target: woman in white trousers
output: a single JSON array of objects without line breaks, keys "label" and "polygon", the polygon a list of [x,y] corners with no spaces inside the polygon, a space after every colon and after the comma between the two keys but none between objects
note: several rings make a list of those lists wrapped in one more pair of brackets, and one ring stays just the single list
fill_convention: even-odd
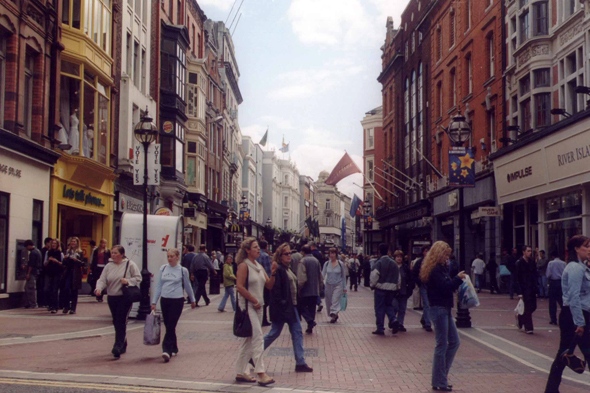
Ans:
[{"label": "woman in white trousers", "polygon": [[331,318],[330,323],[334,323],[338,320],[338,316],[341,309],[340,305],[343,294],[347,292],[346,287],[346,274],[344,264],[337,259],[337,249],[331,248],[329,251],[329,260],[324,264],[322,272],[325,284],[325,293],[326,311]]}]

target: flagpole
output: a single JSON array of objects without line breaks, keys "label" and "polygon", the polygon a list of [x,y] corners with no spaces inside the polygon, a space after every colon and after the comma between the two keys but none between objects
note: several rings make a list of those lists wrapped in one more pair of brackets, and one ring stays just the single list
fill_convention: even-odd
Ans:
[{"label": "flagpole", "polygon": [[380,200],[384,202],[383,198],[382,197],[378,192],[374,186],[370,179],[369,180],[363,172],[361,172],[361,173],[366,181],[368,182],[378,196]]},{"label": "flagpole", "polygon": [[[380,169],[383,174],[386,174],[393,178],[395,180],[399,181],[407,187],[409,188],[411,187],[415,187],[415,186],[410,184],[410,185],[401,179],[396,177],[393,175],[387,172],[380,168],[376,167],[374,168],[379,169]],[[405,190],[404,191],[405,193]]]},{"label": "flagpole", "polygon": [[417,185],[420,186],[420,183],[417,182],[413,179],[407,175],[403,172],[399,170],[392,165],[390,164],[386,161],[382,159],[382,162],[386,164],[393,169],[404,176],[405,177]]},{"label": "flagpole", "polygon": [[387,179],[381,175],[375,172],[376,175],[380,177],[384,180],[386,181],[403,192],[407,194],[407,190],[404,189]]},{"label": "flagpole", "polygon": [[[399,198],[399,195],[398,195],[394,192],[391,191],[379,184],[381,187],[383,191],[385,191],[393,196],[394,196],[397,198]],[[352,184],[360,188],[364,191],[364,188],[357,184],[358,183],[354,183]],[[383,199],[379,198],[379,196],[376,196],[384,203],[386,203],[387,202]]]},{"label": "flagpole", "polygon": [[430,161],[415,147],[414,148],[420,155],[430,166],[434,171],[438,177],[442,179],[444,177]]}]

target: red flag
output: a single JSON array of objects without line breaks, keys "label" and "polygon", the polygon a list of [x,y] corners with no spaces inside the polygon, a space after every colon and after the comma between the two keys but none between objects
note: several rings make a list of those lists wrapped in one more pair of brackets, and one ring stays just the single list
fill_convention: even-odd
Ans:
[{"label": "red flag", "polygon": [[343,179],[353,174],[362,172],[354,162],[350,156],[346,152],[342,158],[334,168],[329,176],[325,182],[328,185],[335,185]]}]

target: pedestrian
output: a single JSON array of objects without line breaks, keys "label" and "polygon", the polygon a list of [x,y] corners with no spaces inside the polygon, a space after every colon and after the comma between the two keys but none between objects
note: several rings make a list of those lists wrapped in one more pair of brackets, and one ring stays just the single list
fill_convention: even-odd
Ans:
[{"label": "pedestrian", "polygon": [[364,281],[363,285],[367,288],[371,287],[370,286],[370,281],[371,263],[371,259],[369,255],[368,255],[363,258],[363,277]]},{"label": "pedestrian", "polygon": [[285,324],[288,325],[292,341],[294,354],[296,362],[295,372],[311,372],[314,370],[307,365],[304,357],[303,336],[299,314],[297,309],[298,289],[297,277],[290,268],[291,258],[291,249],[289,243],[283,243],[276,250],[273,256],[273,266],[277,266],[274,273],[275,277],[275,282],[270,294],[270,312],[272,323],[270,331],[264,338],[264,349],[266,350],[280,335]]},{"label": "pedestrian", "polygon": [[225,312],[225,308],[226,304],[228,298],[230,298],[233,311],[236,311],[234,288],[236,281],[236,277],[233,271],[233,254],[228,254],[225,260],[223,268],[223,280],[225,292],[221,302],[218,308],[218,312]]},{"label": "pedestrian", "polygon": [[[107,239],[101,239],[98,247],[93,250],[92,257],[91,268],[92,276],[94,277],[93,292],[96,287],[96,282],[100,277],[106,265],[111,257],[111,253],[107,246]],[[102,291],[100,296],[97,296],[96,299],[99,302],[103,302],[103,297],[106,293],[106,291]]]},{"label": "pedestrian", "polygon": [[[261,249],[259,258],[257,260],[264,269],[268,277],[271,273],[271,258],[267,251],[268,243],[263,240],[260,243],[260,247]],[[266,287],[263,291],[263,298],[264,303],[263,310],[263,318],[262,325],[263,327],[271,325],[268,319],[268,315],[267,311],[270,303],[270,291]]]},{"label": "pedestrian", "polygon": [[217,251],[213,251],[211,255],[211,259],[214,269],[215,274],[210,277],[210,292],[215,294],[219,294],[220,283],[222,280],[221,270],[222,268],[220,258],[221,253]]},{"label": "pedestrian", "polygon": [[486,270],[488,271],[490,283],[490,294],[494,294],[494,291],[499,294],[500,294],[500,292],[497,281],[497,272],[498,266],[496,260],[495,254],[491,254],[489,262],[486,265]]},{"label": "pedestrian", "polygon": [[[183,248],[182,255],[181,266],[187,269],[190,275],[190,269],[193,259],[197,254],[195,253],[195,249],[194,245],[190,244],[186,244]],[[188,275],[191,282],[191,288],[196,299],[197,291],[197,283],[193,276]],[[187,304],[191,304],[189,296],[186,298]],[[187,292],[188,294],[188,289]]]},{"label": "pedestrian", "polygon": [[513,248],[511,255],[507,257],[506,262],[506,268],[510,271],[509,282],[509,287],[510,299],[512,299],[515,292],[518,294],[519,292],[517,275],[516,266],[516,262],[519,260],[517,248]]},{"label": "pedestrian", "polygon": [[258,385],[265,386],[276,382],[266,374],[263,360],[264,342],[262,328],[263,288],[271,289],[275,285],[277,265],[271,266],[271,273],[269,277],[264,268],[257,260],[260,255],[260,246],[255,238],[249,237],[242,242],[236,258],[238,264],[237,283],[237,292],[242,296],[238,298],[240,307],[247,310],[252,327],[252,335],[243,340],[240,347],[236,364],[236,382],[257,382],[250,375],[250,367],[249,360],[251,359],[254,366],[254,371],[258,376]]},{"label": "pedestrian", "polygon": [[200,244],[199,253],[194,256],[191,262],[190,269],[191,278],[197,282],[197,290],[195,303],[197,307],[201,297],[204,299],[207,306],[209,305],[210,301],[207,295],[206,287],[206,283],[208,279],[208,271],[213,275],[216,275],[213,264],[212,263],[206,252],[207,250],[205,244]]},{"label": "pedestrian", "polygon": [[[323,267],[326,260],[322,254],[318,248],[317,250],[317,244],[311,241],[310,246],[312,251],[312,255],[317,259],[321,267]],[[320,292],[320,294],[317,298],[316,303],[318,307],[317,310],[318,313],[322,311],[323,307],[322,301],[322,297],[326,298],[325,297],[325,287],[324,285],[322,292]],[[321,293],[324,292],[323,294]]]},{"label": "pedestrian", "polygon": [[304,243],[297,246],[294,245],[296,244],[291,243],[290,246],[292,251],[291,258],[291,263],[290,267],[292,272],[296,275],[297,275],[298,271],[298,265],[302,258],[301,248]]},{"label": "pedestrian", "polygon": [[400,281],[399,289],[394,298],[393,303],[393,308],[395,325],[398,331],[405,332],[408,330],[404,327],[404,323],[408,299],[411,295],[415,286],[410,268],[406,260],[404,262],[404,255],[402,251],[398,250],[394,252],[394,259],[399,269],[400,275]]},{"label": "pedestrian", "polygon": [[301,311],[301,315],[307,323],[306,333],[313,334],[313,328],[318,324],[315,322],[317,299],[322,291],[323,283],[321,268],[318,260],[312,255],[312,251],[310,246],[306,244],[301,248],[302,258],[298,266],[298,274],[297,272],[299,295],[299,308]]},{"label": "pedestrian", "polygon": [[382,242],[379,246],[380,257],[376,262],[371,273],[371,288],[374,289],[374,305],[377,329],[371,334],[380,335],[384,335],[384,323],[385,315],[387,315],[389,321],[388,325],[393,334],[398,333],[398,328],[395,322],[394,307],[393,303],[396,295],[399,289],[398,285],[399,279],[399,268],[396,262],[388,256],[388,245]]},{"label": "pedestrian", "polygon": [[87,283],[89,284],[90,288],[90,295],[92,296],[96,287],[96,282],[98,278],[98,277],[94,276],[94,275],[92,271],[92,267],[94,263],[94,252],[97,248],[96,246],[96,242],[93,238],[89,242],[90,250],[91,250],[89,254],[90,256],[90,260],[88,263],[88,270]]},{"label": "pedestrian", "polygon": [[360,269],[360,263],[358,259],[353,255],[351,255],[351,256],[346,262],[348,268],[350,279],[350,290],[352,291],[354,285],[355,291],[358,291],[358,276]]},{"label": "pedestrian", "polygon": [[169,362],[172,357],[177,355],[179,351],[177,343],[176,328],[179,319],[182,313],[184,304],[184,292],[186,291],[191,302],[191,307],[193,310],[196,306],[195,297],[190,282],[190,275],[188,269],[179,265],[180,253],[177,249],[168,249],[167,254],[168,263],[161,266],[159,270],[159,275],[151,304],[151,310],[155,311],[158,300],[160,300],[162,315],[166,329],[166,333],[162,342],[162,357],[165,362]]},{"label": "pedestrian", "polygon": [[546,273],[549,260],[546,257],[545,250],[539,251],[539,256],[536,262],[536,266],[538,275],[538,283],[539,291],[538,296],[542,298],[548,298],[548,286]]},{"label": "pedestrian", "polygon": [[550,324],[557,325],[557,303],[563,311],[562,274],[566,266],[566,263],[560,259],[557,250],[553,250],[551,254],[552,261],[548,263],[546,274],[549,284],[549,289],[548,293],[549,297],[549,306]]},{"label": "pedestrian", "polygon": [[37,278],[39,274],[39,271],[42,265],[42,255],[39,249],[37,249],[31,239],[24,241],[24,245],[29,252],[27,264],[21,267],[26,273],[26,278],[24,296],[24,308],[31,309],[37,308],[37,301],[36,297],[37,293]]},{"label": "pedestrian", "polygon": [[415,282],[419,287],[420,294],[420,298],[422,303],[423,312],[422,317],[420,321],[423,328],[428,332],[432,332],[431,323],[431,319],[429,313],[429,299],[427,295],[427,289],[425,285],[422,285],[422,282],[420,276],[421,267],[424,260],[430,249],[430,246],[423,246],[421,249],[421,257],[417,260],[412,269],[412,274]]},{"label": "pedestrian", "polygon": [[483,253],[478,253],[476,258],[472,261],[472,267],[475,277],[475,286],[479,294],[482,288],[483,284],[485,269],[485,263],[483,260]]},{"label": "pedestrian", "polygon": [[460,343],[459,337],[452,313],[454,293],[461,284],[465,276],[465,272],[459,272],[457,276],[451,278],[448,273],[447,261],[452,252],[450,246],[442,241],[436,241],[423,261],[420,273],[421,281],[426,288],[430,309],[430,315],[435,328],[435,334],[436,344],[434,352],[432,371],[432,389],[436,391],[452,391],[452,386],[448,382],[448,375]]},{"label": "pedestrian", "polygon": [[563,300],[563,306],[559,317],[560,337],[559,349],[550,371],[546,387],[545,393],[558,393],[563,371],[566,365],[562,358],[562,354],[573,345],[574,339],[579,347],[587,363],[590,364],[590,269],[585,263],[590,257],[590,238],[580,235],[575,235],[567,242],[568,254],[570,261],[564,269],[562,278]]},{"label": "pedestrian", "polygon": [[142,280],[142,276],[136,264],[125,256],[125,250],[123,246],[119,245],[114,245],[111,250],[111,258],[105,267],[97,283],[97,287],[95,291],[95,296],[100,296],[106,287],[108,294],[107,300],[112,317],[115,331],[115,341],[111,352],[116,359],[120,358],[120,355],[125,353],[127,348],[126,331],[127,320],[132,304],[123,294],[122,286],[139,286]]},{"label": "pedestrian", "polygon": [[516,274],[519,287],[522,292],[521,296],[524,302],[524,315],[517,315],[517,325],[519,329],[525,328],[525,332],[528,334],[533,334],[534,329],[532,315],[537,307],[537,271],[535,262],[532,256],[532,250],[530,246],[526,245],[522,247],[522,257],[516,262]]},{"label": "pedestrian", "polygon": [[64,264],[65,270],[62,282],[60,297],[63,308],[63,313],[75,314],[78,300],[78,293],[82,286],[82,269],[85,264],[83,260],[83,253],[80,247],[80,240],[76,237],[71,237],[68,242],[69,247],[65,253]]},{"label": "pedestrian", "polygon": [[53,314],[57,313],[59,305],[58,295],[63,271],[63,264],[64,256],[61,251],[59,241],[56,239],[52,239],[50,247],[46,254],[44,261],[45,281],[45,295],[48,310]]},{"label": "pedestrian", "polygon": [[325,298],[327,313],[331,318],[330,323],[335,323],[338,319],[341,308],[341,301],[343,294],[347,292],[346,287],[345,264],[338,260],[338,252],[336,248],[330,248],[329,253],[329,260],[325,262],[322,270],[322,274],[325,284]]},{"label": "pedestrian", "polygon": [[[415,287],[412,294],[412,298],[413,310],[420,311],[424,310],[423,309],[422,304],[422,300],[420,290],[420,286],[418,281],[416,281],[416,277],[414,274],[414,268],[416,264],[416,263],[421,259],[417,257],[411,261],[410,266],[412,273],[412,277],[415,283]],[[423,319],[421,319],[422,323]]]},{"label": "pedestrian", "polygon": [[[339,256],[338,260],[343,263],[345,271],[346,283],[347,284],[349,280],[350,274],[347,263],[347,259],[345,255],[343,253]],[[345,286],[346,288],[346,285]]]},{"label": "pedestrian", "polygon": [[454,254],[451,254],[450,258],[449,259],[449,275],[452,277],[456,276],[459,272],[459,264]]},{"label": "pedestrian", "polygon": [[47,299],[45,295],[45,269],[44,264],[45,258],[47,253],[50,248],[52,239],[48,237],[44,239],[44,247],[40,250],[42,258],[41,259],[41,265],[39,268],[39,274],[37,278],[36,284],[37,290],[37,303],[38,307],[47,307],[48,305]]}]

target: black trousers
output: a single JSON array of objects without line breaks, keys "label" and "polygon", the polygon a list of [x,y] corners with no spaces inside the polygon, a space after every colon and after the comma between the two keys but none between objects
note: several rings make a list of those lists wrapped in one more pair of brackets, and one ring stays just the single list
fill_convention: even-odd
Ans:
[{"label": "black trousers", "polygon": [[131,309],[132,303],[124,299],[123,296],[108,296],[107,298],[110,311],[113,319],[113,323],[115,331],[115,340],[114,347],[121,349],[125,348],[127,344],[126,337],[126,328],[128,316]]},{"label": "black trousers", "polygon": [[370,269],[365,269],[364,272],[364,285],[365,287],[369,287],[370,285]]},{"label": "black trousers", "polygon": [[525,307],[523,315],[518,315],[518,322],[520,325],[524,325],[525,331],[533,331],[534,329],[532,315],[535,310],[536,310],[537,306],[536,293],[531,296],[523,297]]},{"label": "black trousers", "polygon": [[59,305],[58,296],[61,279],[61,276],[45,276],[44,282],[45,296],[47,306],[51,309],[58,309]]},{"label": "black trousers", "polygon": [[563,310],[563,296],[562,291],[561,280],[549,280],[549,313],[551,322],[557,323],[557,303]]},{"label": "black trousers", "polygon": [[[93,283],[91,286],[92,288],[92,294],[96,288],[96,284],[102,273],[104,269],[104,267],[97,267],[93,273],[94,278]],[[100,296],[96,296],[97,301],[98,300],[103,300],[103,296],[107,294],[107,292],[106,287],[102,292]]]},{"label": "black trousers", "polygon": [[44,286],[45,279],[45,275],[43,271],[41,271],[37,278],[36,286],[37,290],[37,304],[40,308],[41,307],[47,306],[47,303],[45,295],[45,284]]},{"label": "black trousers", "polygon": [[301,315],[301,317],[308,323],[308,327],[313,326],[313,322],[315,322],[316,311],[317,303],[317,296],[307,296],[305,297],[299,298],[298,303]]},{"label": "black trousers", "polygon": [[78,299],[78,289],[73,289],[63,286],[60,290],[60,308],[67,310],[76,310]]},{"label": "black trousers", "polygon": [[[573,317],[569,306],[563,307],[559,316],[560,338],[560,343],[558,352],[554,361],[551,367],[545,391],[545,393],[558,393],[563,371],[566,366],[561,360],[561,354],[570,347],[575,337],[576,326],[573,321]],[[583,311],[585,321],[584,334],[578,338],[578,346],[585,358],[586,362],[590,365],[590,328],[590,312]]]},{"label": "black trousers", "polygon": [[358,291],[358,280],[357,273],[352,271],[348,274],[350,274],[350,290],[354,289],[353,288],[354,285],[356,291],[357,289]]},{"label": "black trousers", "polygon": [[490,292],[493,293],[494,291],[498,293],[500,293],[500,291],[498,285],[495,270],[494,272],[490,272]]},{"label": "black trousers", "polygon": [[170,354],[173,353],[178,353],[177,339],[176,332],[176,327],[183,310],[184,302],[184,298],[166,298],[162,297],[160,300],[161,304],[162,314],[166,331],[162,344],[163,352]]},{"label": "black trousers", "polygon": [[208,304],[210,301],[207,295],[206,287],[206,283],[208,279],[208,271],[203,269],[195,271],[195,278],[197,282],[198,288],[196,296],[196,302],[197,306],[202,296],[205,301]]}]

